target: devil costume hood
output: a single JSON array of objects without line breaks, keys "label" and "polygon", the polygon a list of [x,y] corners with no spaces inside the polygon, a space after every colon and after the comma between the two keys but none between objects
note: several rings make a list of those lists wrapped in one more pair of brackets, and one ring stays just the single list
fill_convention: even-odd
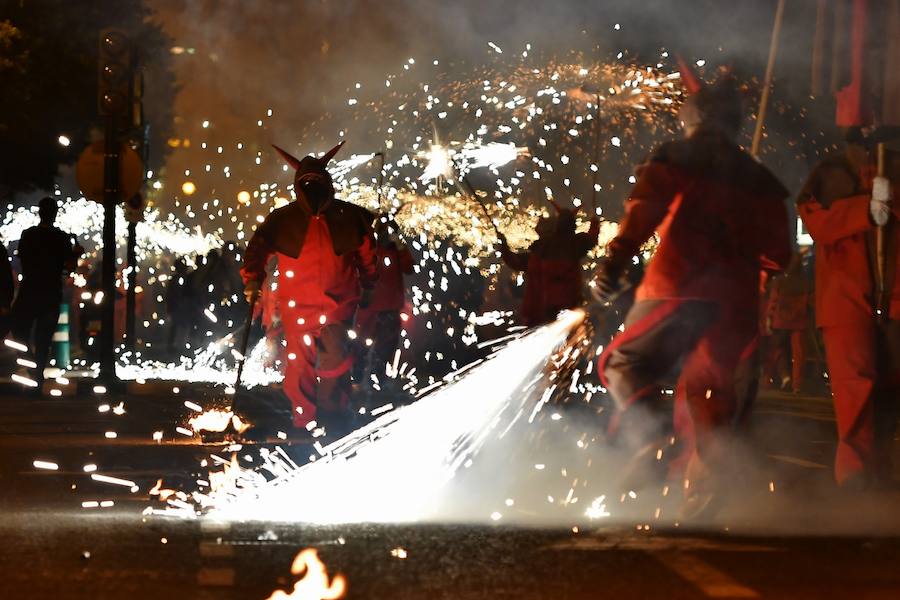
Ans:
[{"label": "devil costume hood", "polygon": [[295,201],[272,211],[256,231],[248,246],[242,271],[245,280],[265,278],[265,264],[272,252],[297,260],[305,246],[311,223],[324,223],[327,236],[316,236],[316,244],[329,244],[331,253],[338,257],[350,258],[361,251],[365,254],[358,261],[360,280],[363,287],[371,287],[375,278],[374,255],[374,242],[371,226],[375,215],[361,207],[335,198],[333,183],[326,167],[328,163],[342,146],[343,141],[321,157],[307,156],[300,160],[276,146],[276,150],[295,171],[294,182]]},{"label": "devil costume hood", "polygon": [[[625,214],[616,237],[608,247],[608,258],[611,268],[623,271],[643,244],[656,232],[660,240],[656,253],[648,265],[645,277],[637,292],[637,299],[701,299],[733,304],[745,304],[753,313],[755,309],[760,269],[780,270],[786,266],[791,256],[791,232],[784,202],[788,192],[773,174],[738,147],[729,130],[736,131],[740,124],[731,120],[739,108],[732,93],[708,88],[682,62],[684,87],[691,95],[686,102],[698,118],[689,138],[663,143],[638,171],[638,180],[625,204]],[[733,82],[720,84],[734,90]]]},{"label": "devil costume hood", "polygon": [[295,258],[299,255],[304,243],[311,218],[323,218],[328,225],[335,255],[343,255],[358,248],[365,237],[371,235],[371,225],[376,217],[364,208],[335,198],[332,178],[327,170],[327,165],[342,146],[342,142],[321,157],[307,156],[302,159],[297,159],[281,148],[273,146],[289,166],[295,169],[294,183],[295,201],[273,211],[259,227],[254,236],[260,238],[276,252]]}]

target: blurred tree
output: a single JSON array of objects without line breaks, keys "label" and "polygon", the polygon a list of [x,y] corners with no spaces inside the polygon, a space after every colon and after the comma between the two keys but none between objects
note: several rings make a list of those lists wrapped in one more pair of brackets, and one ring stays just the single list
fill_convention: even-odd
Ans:
[{"label": "blurred tree", "polygon": [[[177,88],[171,67],[170,40],[142,0],[4,0],[0,5],[0,113],[0,145],[3,155],[0,165],[0,201],[6,201],[14,192],[38,189],[51,190],[60,165],[71,164],[91,140],[92,131],[102,126],[97,109],[97,60],[99,31],[108,27],[122,28],[135,40],[145,79],[145,120],[151,124],[150,148],[152,152],[148,168],[154,169],[162,162],[173,123],[172,109]],[[70,144],[61,143],[60,136],[67,138]]]}]

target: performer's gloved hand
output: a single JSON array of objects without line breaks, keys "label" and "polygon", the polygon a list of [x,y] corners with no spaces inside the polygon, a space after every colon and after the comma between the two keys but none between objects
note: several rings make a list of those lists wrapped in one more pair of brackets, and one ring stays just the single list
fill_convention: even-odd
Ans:
[{"label": "performer's gloved hand", "polygon": [[609,258],[603,258],[599,263],[595,275],[592,288],[592,292],[595,299],[602,303],[606,303],[622,289],[623,285],[623,276],[625,273],[625,266],[619,261],[613,260]]},{"label": "performer's gloved hand", "polygon": [[884,226],[888,222],[891,210],[890,206],[892,198],[892,192],[889,180],[887,178],[879,176],[874,178],[873,183],[872,195],[870,202],[870,214],[874,223],[878,226]]},{"label": "performer's gloved hand", "polygon": [[261,287],[261,281],[256,279],[250,279],[245,283],[244,294],[246,299],[248,303],[252,303],[256,301],[260,295]]}]

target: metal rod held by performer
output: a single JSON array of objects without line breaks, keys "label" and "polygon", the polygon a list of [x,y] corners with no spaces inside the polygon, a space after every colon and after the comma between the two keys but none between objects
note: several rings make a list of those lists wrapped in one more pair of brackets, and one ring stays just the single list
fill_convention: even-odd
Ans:
[{"label": "metal rod held by performer", "polygon": [[493,220],[486,206],[478,196],[474,188],[467,178],[466,176],[460,176],[459,179],[463,185],[466,194],[471,196],[478,203],[498,237],[501,237],[502,235]]},{"label": "metal rod held by performer", "polygon": [[[883,318],[885,311],[885,246],[885,236],[886,238],[885,226],[878,226],[876,231],[877,279],[876,317]],[[885,172],[885,143],[877,143],[877,173],[878,177],[883,177]]]},{"label": "metal rod held by performer", "polygon": [[385,156],[383,150],[374,155],[380,158],[379,166],[380,165],[377,181],[377,194],[378,206],[380,212],[382,210],[383,190]]},{"label": "metal rod held by performer", "polygon": [[247,316],[242,333],[238,350],[240,356],[239,357],[235,384],[233,384],[236,392],[241,383],[242,375],[246,361],[247,350],[249,343],[250,332],[252,328],[254,314],[257,301],[259,297],[259,293],[253,295],[250,302]]},{"label": "metal rod held by performer", "polygon": [[499,230],[490,215],[485,204],[481,201],[474,188],[466,176],[461,174],[455,163],[451,159],[450,163],[454,173],[455,173],[457,181],[461,183],[461,188],[464,194],[471,196],[482,209],[488,221],[491,225],[498,237],[502,240],[503,236]]},{"label": "metal rod held by performer", "polygon": [[596,105],[594,132],[594,151],[592,169],[591,198],[591,216],[596,216],[597,200],[597,191],[599,172],[600,138],[600,95],[598,92],[595,97]]}]

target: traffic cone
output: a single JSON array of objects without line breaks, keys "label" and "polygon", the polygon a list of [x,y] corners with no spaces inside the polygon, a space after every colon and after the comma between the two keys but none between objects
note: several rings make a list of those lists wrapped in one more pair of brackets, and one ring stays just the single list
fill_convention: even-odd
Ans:
[{"label": "traffic cone", "polygon": [[56,367],[62,370],[69,369],[70,361],[69,322],[69,303],[63,303],[60,307],[60,312],[58,320],[57,327],[52,339]]}]

